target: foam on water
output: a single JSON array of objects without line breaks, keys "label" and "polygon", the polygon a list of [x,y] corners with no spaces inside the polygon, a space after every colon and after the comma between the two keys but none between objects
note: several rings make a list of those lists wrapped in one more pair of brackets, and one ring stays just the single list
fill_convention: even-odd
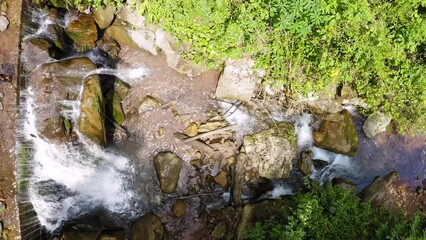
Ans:
[{"label": "foam on water", "polygon": [[[86,212],[96,206],[102,206],[113,212],[119,213],[130,213],[133,191],[129,186],[133,170],[130,164],[130,160],[113,152],[109,152],[93,144],[77,131],[81,143],[76,146],[72,144],[54,144],[45,139],[38,133],[34,111],[37,107],[34,101],[34,92],[30,87],[27,92],[21,93],[26,97],[25,106],[25,121],[21,133],[25,139],[30,140],[33,144],[34,153],[31,162],[33,172],[29,184],[29,198],[34,207],[41,224],[49,230],[53,230],[59,226],[62,221]],[[64,109],[62,115],[76,120],[79,107],[78,101],[63,101]],[[40,184],[47,182],[53,183],[50,187],[62,189],[62,196],[57,194],[45,194]]]},{"label": "foam on water", "polygon": [[140,83],[143,78],[148,75],[149,71],[145,68],[142,66],[134,66],[134,67],[126,69],[122,69],[116,70],[118,69],[101,68],[91,71],[86,75],[86,77],[94,74],[113,75],[121,79],[126,79],[126,83],[130,84],[132,86],[136,84]]},{"label": "foam on water", "polygon": [[301,149],[308,149],[312,148],[313,145],[312,128],[310,125],[311,119],[312,118],[310,114],[306,113],[305,112],[302,116],[297,119],[294,125],[296,134],[298,148]]}]

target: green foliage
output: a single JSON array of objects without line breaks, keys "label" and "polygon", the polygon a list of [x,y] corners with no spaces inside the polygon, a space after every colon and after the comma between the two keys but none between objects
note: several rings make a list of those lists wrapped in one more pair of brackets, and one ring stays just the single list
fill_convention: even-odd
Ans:
[{"label": "green foliage", "polygon": [[310,191],[299,195],[295,197],[296,207],[288,207],[283,209],[281,215],[277,216],[273,216],[268,220],[262,223],[256,223],[255,227],[250,231],[249,239],[263,240],[288,239],[294,240],[311,239],[323,240],[332,239],[344,239],[348,240],[369,239],[426,239],[426,219],[421,214],[415,214],[411,219],[406,219],[399,216],[394,216],[383,210],[372,208],[370,204],[360,202],[359,198],[352,192],[339,187],[330,187],[322,188],[317,185],[309,185]]},{"label": "green foliage", "polygon": [[83,10],[91,6],[92,7],[100,7],[105,6],[109,4],[112,4],[120,8],[123,4],[123,0],[33,0],[34,3],[40,6],[50,5],[59,8],[71,8],[75,7],[80,10]]},{"label": "green foliage", "polygon": [[309,92],[316,92],[331,84],[347,83],[353,86],[370,106],[369,112],[380,110],[389,114],[402,130],[413,125],[426,127],[426,68],[425,64],[426,40],[426,3],[422,0],[398,0],[392,1],[370,0],[252,0],[248,1],[236,0],[145,0],[137,4],[141,13],[146,15],[149,22],[159,23],[168,31],[172,33],[185,48],[184,58],[216,68],[227,58],[240,58],[247,55],[255,57],[258,67],[268,71],[263,84],[284,89],[284,93],[290,96],[305,95]]}]

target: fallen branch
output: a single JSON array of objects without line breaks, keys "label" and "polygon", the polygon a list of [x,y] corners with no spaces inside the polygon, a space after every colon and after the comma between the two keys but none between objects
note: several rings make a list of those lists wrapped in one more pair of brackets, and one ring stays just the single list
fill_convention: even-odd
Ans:
[{"label": "fallen branch", "polygon": [[234,130],[236,127],[236,125],[232,125],[225,127],[221,128],[208,132],[200,134],[196,136],[184,139],[183,140],[184,143],[187,143],[192,141],[197,140],[201,138],[211,136],[211,135],[219,133],[230,130]]},{"label": "fallen branch", "polygon": [[208,196],[220,194],[224,193],[225,191],[222,190],[222,191],[211,192],[205,193],[191,194],[193,195],[182,196],[170,197],[169,199],[177,200],[178,199],[188,199],[196,197],[204,196]]}]

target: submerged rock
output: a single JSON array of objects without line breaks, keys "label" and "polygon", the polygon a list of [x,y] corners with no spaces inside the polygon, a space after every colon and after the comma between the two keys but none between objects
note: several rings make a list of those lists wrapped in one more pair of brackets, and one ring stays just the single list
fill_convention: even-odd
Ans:
[{"label": "submerged rock", "polygon": [[358,138],[356,130],[350,115],[348,111],[346,110],[339,113],[334,113],[327,115],[321,124],[319,131],[313,132],[314,142],[317,147],[325,149],[334,152],[351,156],[355,156],[357,151],[358,145]]},{"label": "submerged rock", "polygon": [[390,185],[395,182],[398,178],[399,174],[395,171],[392,171],[383,178],[381,177],[376,178],[367,188],[362,191],[359,195],[362,201],[366,202],[370,202],[373,206],[386,206],[387,198],[386,200]]},{"label": "submerged rock", "polygon": [[372,138],[376,136],[378,134],[385,131],[391,120],[391,119],[384,114],[379,112],[377,113],[371,114],[364,123],[362,127],[364,133],[367,138]]},{"label": "submerged rock", "polygon": [[175,154],[171,152],[162,152],[157,155],[154,159],[154,164],[158,180],[159,180],[161,190],[166,193],[171,193],[175,192],[177,185],[180,173],[182,166],[182,160]]},{"label": "submerged rock", "polygon": [[300,157],[298,161],[298,166],[300,171],[305,175],[307,175],[311,173],[312,169],[312,152],[308,151],[309,152],[306,151],[302,152]]},{"label": "submerged rock", "polygon": [[34,91],[35,102],[37,106],[34,110],[37,117],[36,121],[40,134],[44,137],[52,141],[60,141],[66,139],[65,129],[63,127],[63,120],[60,114],[61,110],[66,107],[62,104],[64,100],[77,101],[80,91],[80,84],[81,86],[85,74],[97,68],[88,58],[75,58],[43,64],[38,68],[31,72],[30,81],[33,85]]},{"label": "submerged rock", "polygon": [[164,234],[164,229],[160,218],[154,214],[150,213],[140,218],[131,224],[131,239],[134,240],[163,240]]},{"label": "submerged rock", "polygon": [[258,169],[260,176],[271,179],[275,179],[289,177],[297,150],[296,142],[295,131],[292,125],[288,123],[278,123],[277,126],[254,134],[244,136],[243,143],[246,153],[249,158],[248,165]]},{"label": "submerged rock", "polygon": [[104,7],[97,7],[92,9],[93,16],[96,22],[101,29],[104,29],[110,25],[111,25],[112,22],[115,16],[116,9],[114,5],[112,4],[108,4]]},{"label": "submerged rock", "polygon": [[180,199],[179,199],[173,204],[172,209],[173,216],[177,217],[179,218],[184,216],[186,212],[187,206],[184,200]]},{"label": "submerged rock", "polygon": [[254,70],[255,64],[253,60],[249,58],[238,60],[227,60],[225,68],[219,79],[218,85],[216,91],[216,96],[219,98],[241,100],[246,101],[250,101],[255,94],[260,84],[262,74]]},{"label": "submerged rock", "polygon": [[107,142],[106,137],[105,121],[104,101],[101,87],[99,77],[98,75],[91,75],[84,80],[84,87],[80,103],[80,116],[78,120],[79,129],[81,133],[97,144],[101,146],[105,146]]},{"label": "submerged rock", "polygon": [[98,38],[98,34],[96,25],[94,19],[89,15],[81,13],[76,18],[69,22],[66,28],[66,31],[73,41],[77,50],[84,52],[89,50],[95,47],[95,43]]}]

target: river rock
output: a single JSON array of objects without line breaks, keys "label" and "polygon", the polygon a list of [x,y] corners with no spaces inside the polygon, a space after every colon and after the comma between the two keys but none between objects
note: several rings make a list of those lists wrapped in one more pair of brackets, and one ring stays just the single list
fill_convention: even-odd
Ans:
[{"label": "river rock", "polygon": [[395,171],[392,171],[383,178],[381,177],[376,178],[369,186],[362,191],[359,195],[362,201],[366,202],[370,202],[373,206],[384,206],[388,204],[386,204],[387,198],[386,200],[390,185],[395,182],[398,178],[399,174]]},{"label": "river rock", "polygon": [[9,24],[9,20],[4,16],[0,15],[0,32],[2,32],[6,30],[8,28]]},{"label": "river rock", "polygon": [[261,177],[251,177],[246,183],[247,187],[252,190],[258,194],[260,194],[273,190],[274,186],[271,180],[267,178]]},{"label": "river rock", "polygon": [[44,37],[36,36],[37,37],[32,37],[24,40],[22,45],[22,49],[21,58],[24,63],[25,71],[29,72],[36,68],[40,62],[48,62],[52,58],[58,57],[54,47],[50,40]]},{"label": "river rock", "polygon": [[185,134],[190,137],[196,136],[198,133],[198,126],[195,122],[191,122],[188,126],[184,131]]},{"label": "river rock", "polygon": [[353,192],[356,193],[358,189],[356,184],[352,182],[342,178],[333,178],[332,181],[332,185],[335,186],[339,186],[345,189]]},{"label": "river rock", "polygon": [[140,113],[144,113],[162,105],[162,103],[158,100],[155,98],[151,96],[148,95],[144,97],[139,105],[138,112]]},{"label": "river rock", "polygon": [[220,186],[224,189],[226,189],[228,185],[228,174],[224,171],[222,171],[214,177],[214,182]]},{"label": "river rock", "polygon": [[111,59],[117,59],[118,57],[119,51],[120,53],[121,48],[118,42],[107,34],[108,33],[104,33],[103,38],[102,38],[96,42],[96,46],[104,51],[108,54]]},{"label": "river rock", "polygon": [[61,102],[65,100],[69,100],[73,101],[78,100],[81,85],[85,74],[96,69],[96,66],[87,58],[75,58],[43,64],[35,70],[31,72],[29,78],[34,88],[34,95],[37,106],[34,110],[37,117],[36,121],[40,134],[44,137],[52,141],[60,141],[65,138],[65,131],[63,127],[63,121],[60,115],[61,111],[64,107]]},{"label": "river rock", "polygon": [[258,71],[254,70],[255,63],[252,59],[248,58],[244,58],[240,60],[228,60],[226,61],[224,70],[219,79],[218,85],[216,89],[216,97],[226,99],[232,99],[246,101],[250,101],[255,94],[259,87],[263,73]]},{"label": "river rock", "polygon": [[173,204],[172,209],[173,216],[177,217],[179,218],[184,216],[186,212],[187,206],[184,200],[180,199],[179,199]]},{"label": "river rock", "polygon": [[91,75],[84,80],[84,87],[80,103],[80,115],[78,120],[79,130],[83,134],[95,143],[101,146],[105,146],[107,142],[106,138],[105,119],[104,101],[101,87],[99,77],[98,75]]},{"label": "river rock", "polygon": [[74,42],[76,48],[80,51],[85,52],[95,47],[95,43],[98,38],[98,34],[96,25],[94,19],[89,15],[82,13],[80,13],[77,17],[69,22],[66,28],[66,32],[71,38]]},{"label": "river rock", "polygon": [[308,151],[309,152],[306,151],[302,152],[298,161],[298,166],[300,171],[305,175],[307,175],[311,173],[312,169],[312,152]]},{"label": "river rock", "polygon": [[154,159],[154,164],[156,171],[158,180],[159,180],[161,190],[166,193],[171,193],[175,192],[179,178],[179,176],[182,166],[182,160],[175,154],[171,152],[162,152],[157,155]]},{"label": "river rock", "polygon": [[275,179],[289,177],[292,166],[293,159],[295,158],[297,150],[296,142],[295,131],[292,125],[287,123],[278,123],[275,127],[250,135],[243,136],[243,144],[247,155],[251,160],[247,162],[250,167],[254,167],[258,169],[260,176],[271,179]]},{"label": "river rock", "polygon": [[228,230],[228,226],[230,225],[226,220],[222,220],[217,224],[213,230],[210,235],[214,240],[221,240],[226,238]]},{"label": "river rock", "polygon": [[110,25],[111,25],[112,22],[115,16],[116,9],[114,5],[112,4],[108,4],[104,7],[97,7],[92,9],[92,12],[94,19],[98,25],[101,29],[104,29]]},{"label": "river rock", "polygon": [[198,159],[191,160],[190,162],[191,166],[192,166],[197,169],[201,169],[202,165],[203,167],[203,162],[202,160],[198,158]]},{"label": "river rock", "polygon": [[159,217],[154,214],[150,213],[140,218],[131,224],[131,239],[134,240],[163,240],[164,234],[164,228]]},{"label": "river rock", "polygon": [[356,130],[349,113],[346,109],[344,111],[327,115],[323,121],[319,130],[314,132],[313,134],[315,146],[334,152],[351,156],[355,156],[357,151],[358,143],[358,138]]},{"label": "river rock", "polygon": [[317,159],[313,159],[312,162],[312,163],[316,170],[320,170],[324,168],[328,165],[329,165],[329,162],[322,160]]},{"label": "river rock", "polygon": [[2,201],[0,201],[0,214],[4,212],[6,209],[6,204]]},{"label": "river rock", "polygon": [[367,138],[372,138],[376,136],[378,134],[382,132],[385,132],[387,127],[391,120],[391,118],[387,117],[385,114],[378,112],[377,113],[371,114],[364,123],[362,127],[364,133]]},{"label": "river rock", "polygon": [[114,91],[112,98],[111,100],[110,98],[109,109],[109,110],[112,114],[113,120],[120,125],[122,125],[125,119],[125,117],[121,102],[122,102],[122,100],[118,93]]},{"label": "river rock", "polygon": [[131,28],[133,27],[120,21],[115,21],[114,24],[107,28],[106,32],[110,36],[116,40],[120,45],[124,45],[136,50],[143,50],[147,51],[153,55],[157,55],[157,49],[155,43],[155,32],[144,28]]},{"label": "river rock", "polygon": [[71,229],[61,232],[60,239],[61,240],[92,240],[97,239],[97,237],[99,233],[99,231],[83,231],[80,229],[76,230]]}]

